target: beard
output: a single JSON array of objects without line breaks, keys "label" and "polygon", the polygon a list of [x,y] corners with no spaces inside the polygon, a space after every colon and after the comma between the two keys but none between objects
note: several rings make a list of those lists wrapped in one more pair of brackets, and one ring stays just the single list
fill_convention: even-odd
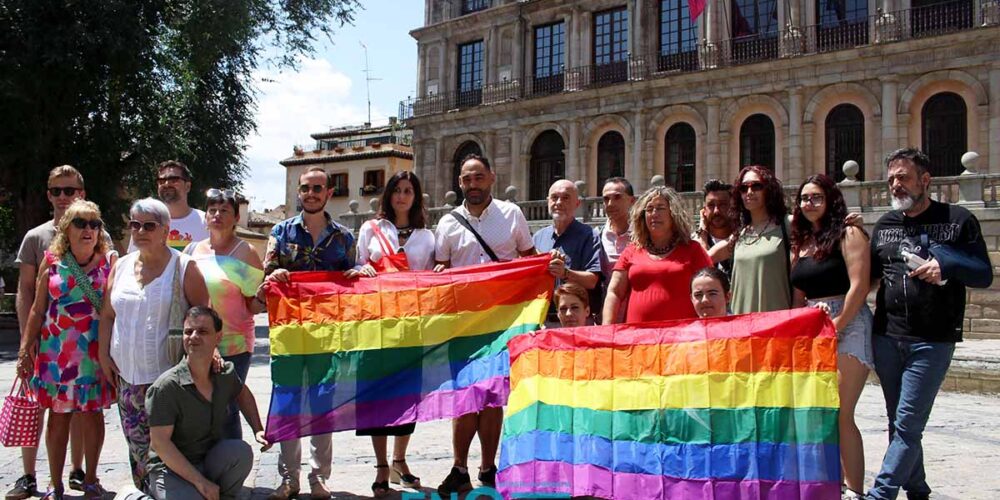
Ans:
[{"label": "beard", "polygon": [[907,211],[914,207],[913,206],[922,201],[926,193],[923,191],[915,195],[910,193],[908,190],[903,196],[898,196],[892,195],[890,201],[892,210]]},{"label": "beard", "polygon": [[480,205],[485,201],[486,197],[486,193],[482,190],[477,189],[475,190],[471,190],[465,194],[466,200],[472,205]]},{"label": "beard", "polygon": [[180,197],[178,191],[174,188],[170,187],[166,187],[159,190],[158,192],[160,200],[166,203],[173,203],[179,201]]}]

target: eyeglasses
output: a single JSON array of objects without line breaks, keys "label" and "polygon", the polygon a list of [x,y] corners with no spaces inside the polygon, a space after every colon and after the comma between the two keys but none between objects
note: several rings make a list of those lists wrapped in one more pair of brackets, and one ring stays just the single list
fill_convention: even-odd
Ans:
[{"label": "eyeglasses", "polygon": [[65,195],[70,197],[75,195],[77,191],[82,191],[82,188],[72,187],[49,187],[48,192],[54,197],[58,197],[65,193]]},{"label": "eyeglasses", "polygon": [[757,191],[762,191],[765,186],[763,182],[755,181],[743,183],[739,186],[739,191],[745,194],[752,190],[756,192]]},{"label": "eyeglasses", "polygon": [[325,185],[317,184],[310,185],[308,184],[303,184],[299,186],[298,192],[302,194],[306,194],[312,191],[312,193],[317,194],[323,191],[326,187]]},{"label": "eyeglasses", "polygon": [[652,214],[660,212],[664,212],[669,211],[669,206],[665,205],[649,205],[644,208],[644,212],[647,214]]},{"label": "eyeglasses", "polygon": [[825,202],[825,195],[821,194],[805,194],[800,196],[800,204],[802,205],[809,204],[815,206],[823,205]]},{"label": "eyeglasses", "polygon": [[234,191],[230,189],[221,190],[216,188],[213,188],[206,191],[206,199],[236,200],[236,195]]},{"label": "eyeglasses", "polygon": [[155,221],[151,221],[143,222],[135,220],[129,220],[128,226],[131,231],[138,232],[140,229],[149,232],[155,231],[161,224]]},{"label": "eyeglasses", "polygon": [[166,176],[164,177],[157,177],[156,181],[158,185],[162,185],[170,183],[174,183],[182,181],[188,181],[190,180],[182,176]]},{"label": "eyeglasses", "polygon": [[71,224],[78,229],[82,230],[89,226],[91,229],[96,230],[100,229],[103,225],[103,221],[99,219],[86,219],[78,217],[71,220]]}]

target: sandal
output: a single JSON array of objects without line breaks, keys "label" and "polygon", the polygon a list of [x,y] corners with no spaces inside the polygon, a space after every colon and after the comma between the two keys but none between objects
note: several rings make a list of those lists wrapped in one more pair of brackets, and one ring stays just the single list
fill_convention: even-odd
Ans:
[{"label": "sandal", "polygon": [[103,488],[99,481],[96,481],[92,483],[83,483],[83,491],[84,493],[83,498],[88,499],[102,499],[110,493]]},{"label": "sandal", "polygon": [[[382,481],[377,481],[373,482],[371,486],[372,492],[374,497],[379,498],[386,496],[392,491],[389,486],[389,480],[384,480]],[[375,469],[389,468],[389,466],[384,464],[385,465],[376,465]]]},{"label": "sandal", "polygon": [[62,484],[57,485],[59,486],[51,487],[41,498],[44,500],[63,500],[64,492],[64,488]]},{"label": "sandal", "polygon": [[394,484],[402,484],[400,485],[406,488],[419,489],[421,488],[420,478],[408,473],[403,473],[394,465],[397,463],[406,463],[406,459],[400,460],[393,459],[393,466],[390,473],[390,481]]}]

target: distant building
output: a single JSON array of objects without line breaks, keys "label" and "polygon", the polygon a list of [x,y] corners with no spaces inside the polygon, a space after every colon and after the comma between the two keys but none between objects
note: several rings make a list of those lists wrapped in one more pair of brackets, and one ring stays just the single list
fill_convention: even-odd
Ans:
[{"label": "distant building", "polygon": [[625,175],[641,189],[658,173],[680,191],[697,191],[705,180],[716,177],[732,181],[741,165],[758,164],[772,168],[786,184],[795,185],[810,174],[824,172],[843,179],[842,165],[849,159],[860,164],[860,180],[884,179],[882,156],[898,147],[913,145],[927,150],[934,164],[934,175],[956,175],[964,171],[959,158],[968,150],[982,155],[981,172],[1000,173],[1000,0],[711,0],[697,20],[692,22],[687,0],[425,0],[425,25],[410,32],[418,46],[417,96],[401,104],[401,115],[414,130],[415,169],[436,204],[447,191],[456,189],[457,160],[474,151],[492,158],[500,193],[508,185],[518,186],[520,199],[541,200],[554,179],[585,180],[588,195],[596,195],[607,176]]},{"label": "distant building", "polygon": [[391,116],[388,125],[375,127],[369,125],[332,128],[328,131],[310,135],[316,142],[311,151],[298,145],[293,148],[293,155],[279,163],[286,168],[285,204],[283,209],[288,217],[300,211],[297,194],[299,176],[310,167],[320,166],[330,174],[334,190],[334,194],[327,206],[328,213],[335,216],[349,211],[350,200],[358,200],[360,212],[368,211],[370,200],[381,196],[387,179],[397,172],[403,170],[413,170],[412,131]]}]

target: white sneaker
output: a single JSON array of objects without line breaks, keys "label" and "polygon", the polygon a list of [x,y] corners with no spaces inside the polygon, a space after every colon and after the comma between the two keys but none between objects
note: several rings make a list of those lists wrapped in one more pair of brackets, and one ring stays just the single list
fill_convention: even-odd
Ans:
[{"label": "white sneaker", "polygon": [[847,488],[846,487],[842,493],[841,500],[864,500],[864,495]]}]

